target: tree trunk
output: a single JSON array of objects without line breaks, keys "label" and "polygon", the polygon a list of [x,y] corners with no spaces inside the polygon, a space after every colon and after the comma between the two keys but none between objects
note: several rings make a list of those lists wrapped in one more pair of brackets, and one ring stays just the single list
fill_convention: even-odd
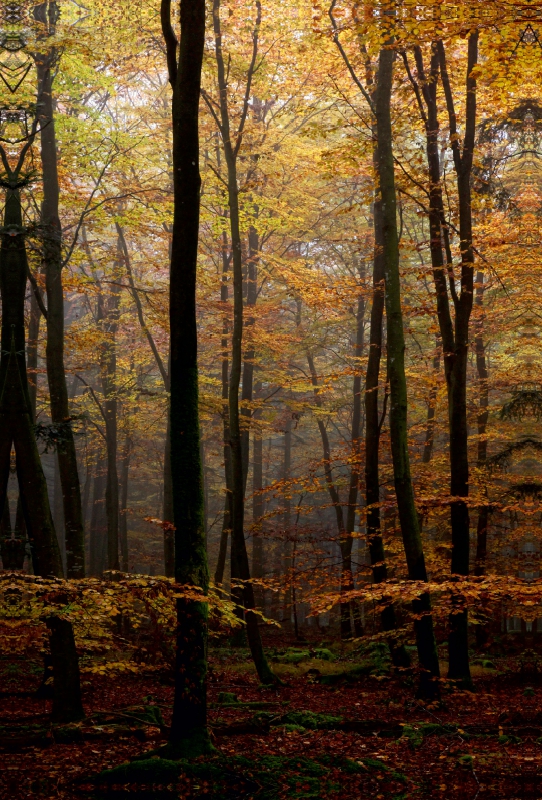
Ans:
[{"label": "tree trunk", "polygon": [[[220,104],[221,133],[228,176],[228,198],[232,251],[233,279],[233,307],[232,354],[228,397],[230,440],[232,471],[232,573],[242,581],[247,636],[251,653],[260,679],[264,684],[277,683],[276,679],[271,670],[264,652],[256,614],[252,610],[255,606],[253,585],[250,580],[250,570],[244,534],[244,482],[239,403],[239,392],[241,377],[243,329],[243,280],[237,173],[236,165],[238,146],[232,142],[228,108],[226,75],[222,51],[220,20],[220,0],[213,0],[213,19]],[[257,50],[258,33],[261,7],[257,2],[258,16],[253,41],[254,45],[252,61],[248,76],[249,83],[255,66]]]},{"label": "tree trunk", "polygon": [[[476,321],[476,331],[475,342],[478,383],[479,405],[477,421],[478,431],[478,442],[477,467],[481,472],[485,469],[487,462],[487,444],[486,433],[488,417],[489,398],[488,383],[488,371],[485,353],[484,336],[484,314],[483,307],[484,283],[484,276],[483,272],[478,272],[476,278],[476,287],[475,302],[479,316]],[[487,503],[479,509],[477,525],[477,533],[475,571],[475,575],[481,576],[486,574],[487,551],[487,536],[490,510]],[[487,643],[489,628],[487,623],[475,625],[477,647],[482,647]]]},{"label": "tree trunk", "polygon": [[253,329],[255,322],[254,309],[257,299],[257,267],[259,256],[259,238],[256,230],[251,225],[248,235],[249,250],[247,268],[247,286],[246,299],[247,317],[245,321],[245,336],[247,344],[244,356],[241,404],[241,412],[246,421],[241,433],[241,439],[243,466],[243,479],[245,495],[246,490],[249,462],[250,421],[252,416],[250,405],[253,399],[254,366],[255,350],[253,339]]},{"label": "tree trunk", "polygon": [[217,586],[221,586],[224,578],[224,572],[227,554],[227,549],[232,523],[232,474],[229,423],[228,395],[229,389],[229,363],[228,342],[229,323],[227,310],[228,298],[228,284],[229,256],[227,250],[227,235],[223,231],[222,242],[222,269],[221,292],[221,303],[223,307],[223,323],[221,344],[222,352],[221,377],[222,387],[223,450],[224,460],[225,488],[224,509],[219,551],[214,580]]},{"label": "tree trunk", "polygon": [[[198,404],[198,377],[196,285],[201,180],[199,169],[199,105],[205,32],[205,0],[180,0],[180,43],[176,38],[171,22],[171,0],[162,0],[161,19],[166,48],[169,79],[172,87],[173,187],[174,205],[170,273],[170,334],[171,338],[170,397],[171,473],[175,531],[175,578],[178,583],[196,587],[206,596],[209,581],[204,523],[204,506]],[[207,660],[208,606],[206,601],[180,597],[177,601],[177,636],[174,707],[169,739],[171,755],[189,757],[212,751],[207,725]]]},{"label": "tree trunk", "polygon": [[28,328],[27,355],[27,370],[29,377],[28,381],[29,385],[29,397],[32,410],[32,415],[35,420],[36,411],[38,376],[37,370],[38,364],[38,344],[41,316],[41,312],[34,291],[32,291],[30,297],[30,310]]},{"label": "tree trunk", "polygon": [[[171,468],[171,436],[170,413],[169,409],[170,403],[168,401],[168,417],[166,431],[166,438],[164,452],[164,478],[163,511],[163,522],[173,524],[173,490]],[[174,577],[175,571],[175,533],[171,526],[164,524],[164,561],[165,575],[168,577]]]},{"label": "tree trunk", "polygon": [[[479,470],[483,470],[487,461],[487,445],[486,432],[488,417],[489,396],[488,387],[488,371],[485,353],[484,336],[484,314],[483,310],[484,276],[483,272],[478,272],[476,278],[476,287],[475,302],[478,313],[476,324],[475,346],[478,381],[479,407],[477,420],[478,432],[477,465]],[[489,512],[487,504],[480,508],[478,517],[475,574],[479,576],[484,575],[486,570],[487,546],[487,531]]]},{"label": "tree trunk", "polygon": [[[56,60],[56,49],[36,57],[38,82],[43,198],[42,202],[41,221],[43,229],[43,268],[45,272],[47,304],[47,334],[46,359],[50,398],[51,417],[53,424],[61,426],[62,434],[57,450],[60,476],[62,488],[65,530],[67,572],[69,578],[84,577],[84,531],[80,490],[75,443],[72,431],[64,362],[64,302],[62,281],[61,230],[59,215],[59,188],[51,71]],[[35,11],[36,18],[43,22],[48,22],[59,13],[55,2],[40,4]]]},{"label": "tree trunk", "polygon": [[118,326],[120,299],[120,287],[113,285],[110,293],[106,298],[102,292],[98,298],[98,319],[101,324],[103,338],[100,348],[100,375],[104,399],[103,404],[103,413],[105,425],[107,460],[107,475],[105,497],[105,504],[107,523],[107,563],[109,571],[120,569],[119,558],[119,483],[117,465],[118,422],[117,418],[118,406],[116,389],[117,375],[117,346],[116,337]]},{"label": "tree trunk", "polygon": [[[255,409],[254,416],[255,426],[253,436],[253,493],[252,508],[253,532],[252,575],[257,580],[261,580],[263,576],[263,543],[261,527],[263,523],[262,518],[264,513],[262,492],[263,488],[263,442],[261,430],[258,424],[261,414],[260,409]],[[255,599],[258,607],[263,608],[263,592],[261,587],[255,586]],[[261,383],[256,384],[256,396],[261,393]]]},{"label": "tree trunk", "polygon": [[132,440],[129,434],[126,437],[122,461],[120,506],[119,529],[119,536],[121,556],[121,568],[123,572],[129,572],[129,560],[127,523],[128,490],[130,461],[132,450]]},{"label": "tree trunk", "polygon": [[101,577],[105,566],[102,559],[103,545],[106,538],[106,525],[104,501],[104,496],[106,481],[106,460],[102,458],[97,458],[93,483],[93,494],[90,525],[89,550],[90,575]]},{"label": "tree trunk", "polygon": [[[471,74],[478,61],[478,30],[469,35],[466,87],[465,133],[461,152],[457,130],[454,102],[447,70],[444,46],[440,40],[437,44],[440,69],[450,125],[450,136],[458,189],[460,247],[461,255],[461,289],[459,297],[455,299],[455,316],[453,361],[448,370],[450,437],[451,494],[454,499],[451,506],[452,546],[451,573],[464,576],[469,575],[470,547],[469,513],[467,502],[469,483],[468,436],[466,393],[469,334],[469,325],[473,302],[474,284],[474,254],[472,242],[471,180],[476,129],[476,78]],[[458,681],[465,687],[472,686],[468,652],[468,619],[466,610],[458,609],[450,617],[449,648],[449,677]]]},{"label": "tree trunk", "polygon": [[63,508],[63,497],[60,474],[58,453],[53,453],[54,465],[54,474],[53,503],[52,512],[55,529],[59,534],[59,543],[64,571],[66,571],[66,541],[64,533],[65,530]]},{"label": "tree trunk", "polygon": [[285,581],[284,601],[282,611],[282,620],[288,625],[290,624],[292,595],[291,586],[292,554],[293,546],[291,524],[291,503],[290,492],[292,441],[292,419],[289,412],[284,431],[283,470],[282,476],[284,489],[284,511],[282,517],[282,525],[284,534],[283,547],[282,570]]},{"label": "tree trunk", "polygon": [[[172,528],[173,522],[173,510],[170,447],[170,425],[169,398],[168,401],[166,433],[164,448],[163,492],[163,503],[162,516],[164,543],[164,570],[166,577],[174,577],[174,532]],[[123,226],[116,220],[115,225],[118,236],[118,244],[117,249],[119,261],[123,261],[127,279],[131,290],[141,329],[145,334],[164,384],[165,391],[169,394],[170,390],[169,369],[170,364],[167,369],[162,359],[150,330],[145,321],[143,306],[135,284],[131,265],[131,261]],[[119,517],[119,534],[122,553],[124,531],[122,527],[122,519]],[[171,259],[171,240],[168,253]],[[169,232],[169,227],[166,223],[165,228]],[[125,554],[127,559],[127,548]]]},{"label": "tree trunk", "polygon": [[[342,558],[340,582],[340,590],[341,594],[352,589],[351,554],[351,537],[347,537],[342,506],[338,490],[333,479],[331,460],[331,448],[325,423],[319,416],[317,422],[322,443],[325,480],[335,514]],[[349,639],[352,635],[350,612],[350,601],[340,603],[341,633],[341,639]],[[307,360],[317,408],[322,408],[322,401],[319,393],[317,373],[312,355],[307,352]],[[345,543],[350,539],[350,551]]]},{"label": "tree trunk", "polygon": [[[0,507],[4,508],[9,474],[12,444],[16,454],[16,467],[23,510],[31,548],[34,573],[41,576],[62,575],[62,564],[50,508],[46,482],[36,441],[28,385],[25,357],[25,339],[24,306],[28,269],[22,221],[22,215],[19,188],[7,189],[0,252],[0,286],[2,298],[2,320],[0,378]],[[12,172],[8,177],[13,186],[17,186],[18,175]]]},{"label": "tree trunk", "polygon": [[437,377],[440,370],[441,352],[440,340],[437,338],[435,354],[433,358],[433,381],[430,389],[427,408],[426,429],[423,453],[422,456],[422,463],[427,464],[431,461],[434,447],[435,419],[435,410],[437,395]]},{"label": "tree trunk", "polygon": [[[346,521],[346,536],[341,548],[342,556],[342,567],[343,583],[354,589],[354,582],[351,563],[352,557],[353,536],[357,507],[357,502],[361,472],[361,409],[362,375],[360,362],[363,352],[366,301],[361,295],[358,300],[356,312],[356,330],[354,346],[355,372],[353,383],[353,403],[351,433],[351,458],[350,475]],[[358,637],[363,634],[359,602],[353,601],[350,603],[354,628],[354,633]],[[360,271],[360,278],[364,278],[364,271]]]},{"label": "tree trunk", "polygon": [[46,620],[49,635],[53,672],[53,692],[52,721],[58,723],[68,723],[77,721],[83,718],[85,714],[82,706],[78,657],[76,649],[72,623],[68,620],[55,616],[49,616]]},{"label": "tree trunk", "polygon": [[[387,364],[390,392],[390,404],[389,419],[395,490],[409,579],[428,581],[410,471],[407,419],[407,392],[404,361],[405,352],[399,267],[399,249],[397,225],[393,151],[392,147],[391,100],[394,53],[391,49],[382,49],[379,56],[378,83],[375,97],[376,123],[378,146],[378,169],[382,209],[382,232],[387,328]],[[440,673],[431,612],[430,596],[426,591],[413,605],[418,656],[422,672],[420,692],[428,697],[438,695]]]}]

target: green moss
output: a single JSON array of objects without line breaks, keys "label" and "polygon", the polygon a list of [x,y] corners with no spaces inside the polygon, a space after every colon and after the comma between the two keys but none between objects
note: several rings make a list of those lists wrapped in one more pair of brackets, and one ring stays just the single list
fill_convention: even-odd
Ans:
[{"label": "green moss", "polygon": [[522,744],[522,739],[514,735],[499,735],[498,740],[499,744]]},{"label": "green moss", "polygon": [[[175,760],[160,758],[149,758],[124,764],[95,776],[94,783],[98,785],[130,785],[131,791],[137,786],[165,785],[176,782],[183,774],[193,780],[205,780],[207,784],[206,796],[222,800],[226,797],[239,796],[239,781],[257,791],[258,800],[275,800],[279,792],[288,787],[288,797],[297,800],[318,800],[330,790],[329,776],[330,770],[338,770],[347,775],[365,773],[370,759],[363,764],[338,756],[326,755],[316,760],[303,757],[266,756],[256,759],[240,756],[226,757],[219,755],[194,762],[185,759]],[[386,766],[376,761],[378,769],[386,771]],[[230,795],[227,788],[235,789],[238,794]],[[335,775],[334,782],[340,780]]]},{"label": "green moss", "polygon": [[229,692],[220,692],[218,696],[218,704],[235,704],[239,703],[237,695],[233,693]]},{"label": "green moss", "polygon": [[83,733],[81,727],[76,724],[69,724],[67,725],[53,726],[53,736],[56,743],[61,744],[70,744],[75,742],[79,742],[83,740]]},{"label": "green moss", "polygon": [[281,717],[280,724],[291,724],[301,726],[308,729],[315,730],[324,730],[336,728],[342,721],[342,717],[325,714],[317,713],[310,711],[291,711]]},{"label": "green moss", "polygon": [[447,726],[436,723],[423,723],[417,726],[404,725],[403,728],[402,738],[407,740],[410,747],[414,750],[421,745],[424,738],[433,735],[441,736],[453,734],[456,730],[456,726]]},{"label": "green moss", "polygon": [[284,652],[275,656],[275,660],[284,664],[296,664],[313,659],[327,661],[335,661],[336,657],[330,649],[322,647],[313,649],[289,648]]}]

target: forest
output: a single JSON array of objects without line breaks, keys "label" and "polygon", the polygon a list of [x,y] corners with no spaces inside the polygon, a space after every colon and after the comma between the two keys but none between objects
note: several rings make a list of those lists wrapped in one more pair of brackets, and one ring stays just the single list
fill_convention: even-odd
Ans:
[{"label": "forest", "polygon": [[214,798],[218,800],[400,800],[542,798],[542,352],[542,7],[534,0],[137,0],[1,0],[0,5],[0,798]]}]

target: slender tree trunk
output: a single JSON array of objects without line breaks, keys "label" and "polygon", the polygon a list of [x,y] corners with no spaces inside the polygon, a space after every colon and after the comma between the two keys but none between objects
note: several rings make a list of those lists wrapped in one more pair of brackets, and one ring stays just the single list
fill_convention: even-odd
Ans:
[{"label": "slender tree trunk", "polygon": [[41,312],[34,292],[31,292],[30,299],[30,311],[28,327],[27,356],[27,370],[29,377],[29,395],[33,418],[35,418],[36,410],[37,395],[38,375],[37,371],[38,365],[38,344],[41,316]]},{"label": "slender tree trunk", "polygon": [[428,464],[431,460],[434,447],[435,419],[435,411],[437,395],[437,376],[440,371],[441,353],[440,341],[437,339],[435,354],[433,358],[433,381],[430,389],[427,409],[426,430],[422,460],[423,464]]},{"label": "slender tree trunk", "polygon": [[252,416],[250,405],[253,399],[254,366],[255,350],[253,339],[253,329],[255,322],[254,309],[257,299],[257,267],[259,255],[259,238],[256,230],[251,225],[248,235],[249,248],[247,266],[247,284],[246,301],[247,317],[244,324],[247,343],[244,356],[241,407],[241,413],[245,420],[241,433],[241,440],[243,464],[243,479],[245,495],[246,490],[249,462],[250,421]]},{"label": "slender tree trunk", "polygon": [[105,426],[107,461],[107,475],[105,497],[105,503],[107,523],[107,566],[110,571],[120,569],[119,558],[119,483],[117,465],[118,413],[117,388],[117,346],[116,337],[118,326],[120,299],[120,287],[114,285],[111,292],[106,296],[101,292],[98,298],[98,319],[101,324],[103,338],[100,347],[100,375],[104,399],[103,404],[103,411]]},{"label": "slender tree trunk", "polygon": [[[379,56],[378,83],[375,97],[376,125],[378,144],[378,170],[382,208],[382,243],[383,251],[387,329],[387,364],[390,392],[390,404],[389,419],[395,490],[409,577],[412,580],[428,581],[410,471],[407,419],[407,392],[404,361],[405,351],[401,298],[394,162],[392,144],[391,104],[394,52],[390,49],[382,49]],[[430,595],[426,591],[413,605],[418,656],[422,672],[420,692],[427,696],[436,696],[439,691],[437,680],[440,675],[431,611]]]},{"label": "slender tree trunk", "polygon": [[[65,532],[63,508],[63,497],[60,474],[58,453],[54,453],[54,476],[53,499],[53,505],[52,512],[56,532]],[[61,535],[59,543],[64,571],[66,568],[66,545],[65,536]]]},{"label": "slender tree trunk", "polygon": [[[243,601],[248,642],[260,680],[265,684],[276,683],[276,679],[271,670],[264,652],[256,614],[252,610],[255,606],[253,585],[250,580],[250,570],[244,534],[244,488],[239,399],[239,392],[241,377],[243,329],[243,279],[237,172],[237,155],[241,140],[239,131],[236,145],[231,139],[227,92],[227,81],[222,49],[220,21],[220,0],[213,0],[213,19],[218,82],[220,95],[221,134],[228,175],[228,201],[230,217],[233,275],[233,306],[232,355],[228,397],[229,417],[229,428],[232,470],[232,573],[243,582]],[[258,16],[253,37],[253,56],[248,74],[247,96],[256,61],[258,36],[261,12],[261,4],[257,1]]]},{"label": "slender tree trunk", "polygon": [[[334,482],[331,463],[331,448],[325,423],[319,416],[317,422],[322,443],[324,466],[324,473],[328,491],[335,514],[342,558],[341,573],[341,595],[352,588],[351,557],[349,553],[344,550],[344,543],[347,538],[343,510],[338,490]],[[352,634],[350,614],[350,603],[348,601],[340,603],[341,630],[341,639],[349,639]],[[322,401],[319,394],[318,377],[312,355],[307,352],[307,359],[317,408],[322,408]],[[345,576],[345,559],[346,561],[346,568],[350,570]]]},{"label": "slender tree trunk", "polygon": [[222,241],[222,263],[221,302],[223,309],[223,323],[221,344],[222,352],[221,374],[222,390],[223,447],[225,482],[224,510],[218,558],[215,573],[215,582],[217,586],[222,585],[227,555],[227,549],[232,523],[232,474],[229,423],[228,395],[229,389],[229,322],[227,308],[229,291],[228,286],[229,259],[226,232],[223,232]]},{"label": "slender tree trunk", "polygon": [[101,576],[104,569],[104,564],[102,560],[103,541],[106,536],[105,515],[104,498],[106,482],[107,460],[99,457],[96,462],[93,483],[92,504],[90,524],[89,558],[90,564],[90,574],[94,576]]},{"label": "slender tree trunk", "polygon": [[[341,548],[342,556],[342,572],[344,585],[354,588],[354,581],[352,571],[352,551],[359,486],[361,475],[361,420],[362,404],[361,400],[362,386],[362,376],[360,360],[363,354],[366,301],[361,295],[358,300],[356,314],[356,331],[354,347],[354,355],[356,371],[353,382],[353,403],[351,433],[351,461],[347,511],[346,518],[346,536]],[[358,637],[363,634],[359,604],[354,600],[351,604],[354,633]],[[364,277],[364,273],[360,271],[360,278]]]},{"label": "slender tree trunk", "polygon": [[132,450],[132,440],[129,434],[126,437],[122,459],[120,508],[119,527],[119,536],[121,556],[121,568],[124,573],[129,571],[127,520],[128,492],[130,462]]},{"label": "slender tree trunk", "polygon": [[[69,578],[84,577],[84,531],[78,470],[75,443],[72,431],[64,362],[64,302],[62,281],[61,230],[59,215],[59,188],[52,88],[52,70],[57,54],[53,48],[49,53],[36,56],[38,83],[43,197],[41,219],[43,230],[43,268],[45,272],[47,304],[47,334],[46,357],[52,423],[62,426],[62,436],[57,451],[62,490],[66,548],[67,574]],[[55,3],[43,3],[38,6],[35,13],[38,20],[50,23],[52,14],[56,18],[59,12]]]},{"label": "slender tree trunk", "polygon": [[[255,409],[254,418],[255,425],[253,437],[253,498],[252,502],[253,534],[252,573],[253,577],[258,580],[263,579],[263,569],[264,561],[262,531],[261,529],[264,510],[262,493],[263,487],[263,442],[261,430],[258,423],[261,416],[261,409]],[[263,607],[263,593],[261,587],[255,586],[255,599],[258,607]],[[260,394],[262,387],[260,381],[255,386],[256,397]]]},{"label": "slender tree trunk", "polygon": [[[170,442],[169,398],[168,405],[166,433],[164,449],[163,492],[163,502],[162,515],[164,542],[164,569],[166,577],[174,577],[174,547],[173,512]],[[170,389],[169,370],[162,359],[150,330],[146,323],[142,304],[139,293],[134,281],[130,256],[123,226],[116,220],[115,225],[118,236],[118,260],[123,262],[135,305],[140,326],[146,337],[163,381],[165,390],[169,395]],[[119,533],[122,552],[124,533],[122,529],[122,519],[119,518]],[[168,253],[171,259],[171,240]],[[168,224],[164,228],[170,233]]]},{"label": "slender tree trunk", "polygon": [[[383,342],[384,298],[384,267],[382,203],[378,189],[375,193],[373,209],[374,242],[372,303],[370,319],[369,350],[365,382],[365,468],[366,532],[373,580],[376,584],[387,580],[388,575],[381,526],[380,495],[380,446],[381,430],[387,405],[387,394],[385,393],[382,406],[382,420],[379,415],[379,387]],[[410,658],[403,644],[398,644],[392,633],[397,627],[394,605],[388,604],[381,613],[382,630],[391,633],[388,642],[393,663],[395,667],[405,668],[410,665]],[[379,171],[377,130],[373,125],[373,168],[377,182]]]},{"label": "slender tree trunk", "polygon": [[[171,338],[170,405],[171,469],[175,532],[175,578],[178,583],[199,588],[203,595],[207,595],[209,579],[204,522],[204,505],[198,406],[198,378],[196,284],[201,180],[199,169],[199,105],[205,32],[205,0],[180,0],[180,43],[171,25],[171,0],[162,0],[161,19],[166,48],[169,78],[173,91],[172,101],[173,173],[174,212],[170,272],[170,334]],[[212,750],[207,727],[207,661],[208,605],[204,598],[197,600],[180,597],[177,601],[177,638],[174,706],[169,738],[169,750],[173,755],[196,756]]]},{"label": "slender tree trunk", "polygon": [[290,491],[292,448],[292,421],[291,414],[288,414],[284,431],[283,470],[282,478],[285,492],[284,495],[284,511],[282,517],[282,524],[284,535],[283,546],[282,569],[285,581],[284,599],[282,613],[282,619],[289,626],[291,618],[291,606],[292,598],[291,585],[292,551],[293,542],[291,540],[292,531],[291,528],[291,504]]},{"label": "slender tree trunk", "polygon": [[[487,462],[487,444],[486,433],[488,418],[489,399],[488,382],[488,372],[484,341],[484,313],[483,309],[484,283],[484,275],[480,270],[476,277],[476,286],[475,303],[477,310],[475,345],[478,382],[479,405],[477,422],[478,430],[478,442],[477,467],[482,473],[485,469]],[[487,502],[479,510],[477,525],[477,532],[475,573],[478,577],[486,574],[487,550],[487,536],[490,512]],[[476,625],[475,629],[477,646],[481,648],[486,645],[490,626],[486,623]]]},{"label": "slender tree trunk", "polygon": [[[478,272],[476,278],[476,287],[475,302],[478,313],[476,324],[475,346],[478,381],[479,407],[477,420],[478,432],[478,442],[477,463],[478,469],[483,470],[487,461],[487,446],[486,431],[488,419],[489,396],[488,387],[488,371],[485,353],[484,336],[484,314],[483,310],[484,276],[483,272]],[[488,504],[480,507],[477,528],[477,542],[475,574],[480,576],[485,574],[487,553],[487,530],[489,514]]]},{"label": "slender tree trunk", "polygon": [[[457,180],[459,212],[459,225],[461,260],[461,291],[455,302],[454,349],[448,377],[449,396],[451,488],[452,502],[451,509],[452,549],[451,570],[454,575],[465,576],[469,574],[470,546],[469,512],[467,502],[469,483],[468,437],[466,392],[469,333],[469,324],[473,304],[474,282],[474,255],[472,239],[471,180],[476,129],[476,79],[472,74],[478,59],[478,30],[469,35],[466,87],[465,133],[461,152],[458,138],[453,96],[448,75],[443,41],[437,43],[441,76],[448,112],[453,157]],[[472,686],[468,652],[468,618],[466,610],[458,609],[450,617],[449,648],[449,677],[459,681],[466,687]]]}]

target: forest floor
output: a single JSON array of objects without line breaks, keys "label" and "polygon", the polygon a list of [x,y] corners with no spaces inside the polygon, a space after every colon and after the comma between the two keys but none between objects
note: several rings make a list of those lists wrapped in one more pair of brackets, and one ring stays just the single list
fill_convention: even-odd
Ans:
[{"label": "forest floor", "polygon": [[216,754],[190,764],[154,761],[133,762],[129,769],[92,781],[92,777],[157,747],[164,741],[158,707],[167,728],[174,691],[166,674],[156,671],[108,675],[83,673],[83,701],[88,718],[79,729],[52,727],[49,720],[51,702],[33,697],[42,669],[38,658],[9,664],[9,691],[1,691],[0,718],[0,797],[7,798],[221,798],[353,800],[369,798],[469,798],[532,798],[542,797],[542,680],[533,651],[479,661],[473,666],[474,692],[461,691],[443,682],[442,702],[428,705],[416,700],[414,677],[388,675],[382,648],[360,654],[359,645],[302,644],[274,639],[272,643],[273,667],[286,684],[277,690],[260,688],[246,650],[213,646],[210,656],[210,717]]}]

